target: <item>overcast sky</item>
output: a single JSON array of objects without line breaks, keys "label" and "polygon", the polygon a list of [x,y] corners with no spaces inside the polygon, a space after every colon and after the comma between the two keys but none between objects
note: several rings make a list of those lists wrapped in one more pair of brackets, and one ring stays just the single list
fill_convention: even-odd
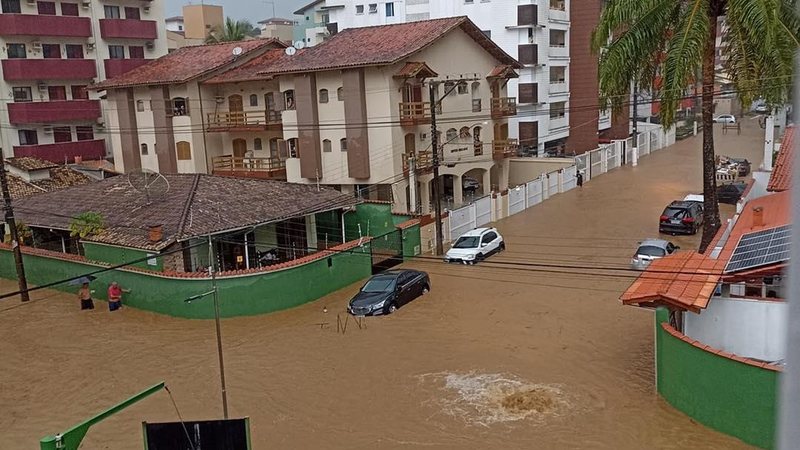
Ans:
[{"label": "overcast sky", "polygon": [[166,17],[182,15],[181,10],[182,6],[189,3],[196,4],[202,3],[219,5],[223,6],[225,15],[237,19],[247,19],[254,24],[259,21],[269,18],[273,15],[273,2],[274,8],[275,16],[294,20],[293,11],[306,4],[311,2],[311,0],[218,0],[202,2],[198,0],[189,1],[185,0],[167,0],[165,4],[166,12],[165,10]]}]

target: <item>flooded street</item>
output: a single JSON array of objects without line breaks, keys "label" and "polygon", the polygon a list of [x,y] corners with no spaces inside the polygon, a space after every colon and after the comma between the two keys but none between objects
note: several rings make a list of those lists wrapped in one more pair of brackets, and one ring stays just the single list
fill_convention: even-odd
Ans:
[{"label": "flooded street", "polygon": [[[700,425],[668,405],[654,391],[653,312],[622,306],[618,298],[636,274],[601,270],[626,267],[639,240],[658,236],[658,218],[668,201],[701,191],[700,136],[640,159],[640,166],[619,169],[497,224],[509,249],[478,266],[447,265],[424,257],[406,265],[430,272],[433,291],[388,317],[369,318],[361,330],[350,318],[345,335],[337,332],[337,317],[359,286],[354,285],[311,304],[266,316],[223,320],[223,335],[231,417],[250,416],[253,448],[321,448],[330,449],[426,448],[737,449],[747,445]],[[35,448],[40,437],[63,430],[157,382],[166,380],[184,420],[221,418],[214,322],[181,320],[129,309],[110,315],[102,302],[97,310],[81,314],[73,295],[37,290],[32,303],[21,306],[15,298],[0,305],[0,427],[4,448]],[[141,421],[177,421],[177,413],[166,393],[158,393],[90,429],[82,449],[142,449]],[[761,160],[763,132],[756,121],[744,117],[742,135],[718,135],[717,153],[749,158],[756,169]],[[671,239],[686,250],[696,245],[700,236]],[[0,292],[15,290],[15,282],[0,279]],[[547,268],[541,264],[597,268]],[[728,218],[734,208],[723,205],[723,215]]]}]

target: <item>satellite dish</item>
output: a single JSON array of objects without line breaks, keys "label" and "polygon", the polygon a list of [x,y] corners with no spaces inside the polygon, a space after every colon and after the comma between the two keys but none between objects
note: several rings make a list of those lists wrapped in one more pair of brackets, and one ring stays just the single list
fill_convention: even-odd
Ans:
[{"label": "satellite dish", "polygon": [[291,56],[293,56],[297,51],[298,50],[294,47],[287,47],[285,50],[286,55]]},{"label": "satellite dish", "polygon": [[243,51],[242,48],[237,46],[238,47],[233,48],[232,52],[234,56],[239,56],[241,55]]},{"label": "satellite dish", "polygon": [[132,189],[139,193],[144,195],[146,204],[150,204],[152,200],[158,200],[166,196],[170,189],[169,181],[161,174],[148,169],[138,169],[127,174],[128,182]]},{"label": "satellite dish", "polygon": [[296,41],[294,45],[298,50],[302,49],[306,46],[305,45],[304,41]]}]

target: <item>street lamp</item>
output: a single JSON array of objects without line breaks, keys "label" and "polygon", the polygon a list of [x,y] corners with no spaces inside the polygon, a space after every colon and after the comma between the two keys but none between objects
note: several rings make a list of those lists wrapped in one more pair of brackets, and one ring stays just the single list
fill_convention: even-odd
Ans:
[{"label": "street lamp", "polygon": [[226,388],[223,353],[219,307],[218,292],[215,267],[214,252],[210,235],[208,239],[209,249],[209,272],[211,276],[212,284],[212,289],[206,292],[189,297],[184,300],[187,303],[202,299],[210,295],[213,296],[216,330],[216,335],[220,373],[221,393],[224,419],[228,419],[228,409]]}]

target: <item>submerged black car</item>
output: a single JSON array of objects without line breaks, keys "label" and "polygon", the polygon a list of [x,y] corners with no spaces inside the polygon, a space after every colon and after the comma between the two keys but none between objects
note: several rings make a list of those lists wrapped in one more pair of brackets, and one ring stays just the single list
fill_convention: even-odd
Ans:
[{"label": "submerged black car", "polygon": [[666,207],[659,220],[659,232],[675,235],[679,233],[684,234],[696,234],[701,227],[703,222],[703,207],[702,203],[695,201],[673,201],[670,205]]},{"label": "submerged black car", "polygon": [[736,204],[739,200],[746,189],[747,184],[743,183],[732,183],[730,184],[721,185],[717,187],[717,196],[720,203],[732,204]]},{"label": "submerged black car", "polygon": [[429,291],[431,286],[428,274],[422,271],[410,270],[397,270],[375,275],[369,279],[357,294],[350,300],[348,310],[351,314],[362,316],[391,314],[397,309]]}]

